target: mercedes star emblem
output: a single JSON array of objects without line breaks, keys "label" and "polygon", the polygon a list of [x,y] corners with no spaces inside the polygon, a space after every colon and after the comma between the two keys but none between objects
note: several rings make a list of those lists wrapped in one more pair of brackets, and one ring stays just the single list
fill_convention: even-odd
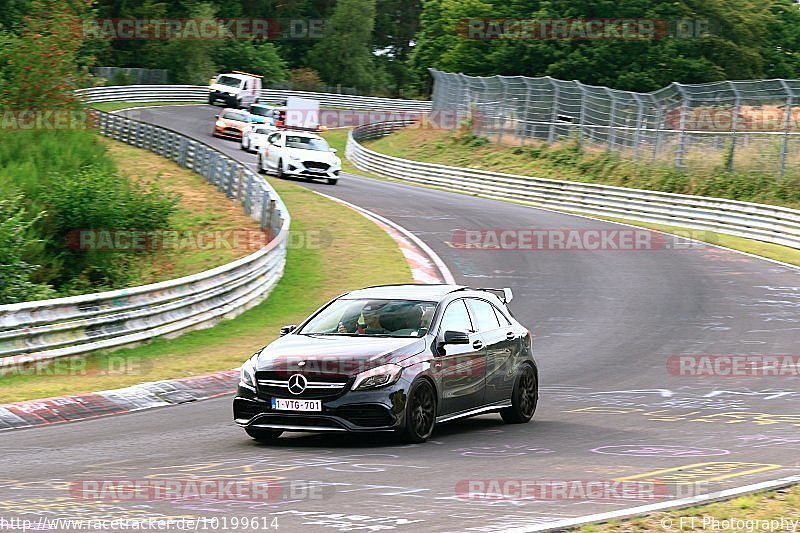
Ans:
[{"label": "mercedes star emblem", "polygon": [[288,389],[290,393],[297,395],[302,393],[305,389],[307,384],[307,380],[303,375],[299,374],[294,374],[289,378],[288,383]]}]

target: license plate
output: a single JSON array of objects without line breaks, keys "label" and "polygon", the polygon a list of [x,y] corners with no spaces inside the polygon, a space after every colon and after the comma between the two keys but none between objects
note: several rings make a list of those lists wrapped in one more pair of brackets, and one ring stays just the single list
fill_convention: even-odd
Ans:
[{"label": "license plate", "polygon": [[271,402],[272,404],[272,409],[277,410],[300,411],[322,411],[321,400],[286,399],[272,398]]}]

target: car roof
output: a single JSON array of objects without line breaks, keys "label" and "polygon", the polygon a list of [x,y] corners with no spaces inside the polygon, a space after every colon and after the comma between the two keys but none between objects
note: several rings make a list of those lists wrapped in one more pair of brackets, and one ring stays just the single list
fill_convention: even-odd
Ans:
[{"label": "car roof", "polygon": [[437,302],[442,300],[452,293],[460,291],[467,291],[472,292],[468,287],[450,284],[399,284],[397,285],[385,285],[369,287],[352,291],[342,296],[342,298],[351,299],[403,299],[437,301]]},{"label": "car roof", "polygon": [[224,76],[238,79],[242,80],[252,78],[256,77],[255,76],[251,76],[235,73],[222,73],[218,76]]},{"label": "car roof", "polygon": [[296,135],[315,139],[324,140],[321,136],[311,132],[299,130],[282,130],[287,135]]}]

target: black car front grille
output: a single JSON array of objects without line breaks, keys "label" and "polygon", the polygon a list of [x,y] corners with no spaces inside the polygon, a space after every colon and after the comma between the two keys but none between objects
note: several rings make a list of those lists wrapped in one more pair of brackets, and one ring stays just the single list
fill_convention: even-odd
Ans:
[{"label": "black car front grille", "polygon": [[[273,397],[288,398],[319,399],[330,399],[340,396],[348,389],[351,379],[348,374],[331,374],[311,371],[307,372],[277,371],[261,371],[256,373],[257,390],[259,397],[266,399]],[[307,383],[305,390],[298,394],[291,392],[288,387],[289,379],[296,374],[300,374],[306,379]]]},{"label": "black car front grille", "polygon": [[330,167],[330,165],[325,163],[313,161],[304,161],[303,164],[306,168],[312,168],[319,169],[327,171]]},{"label": "black car front grille", "polygon": [[380,427],[391,426],[394,422],[394,418],[388,409],[385,406],[364,404],[366,405],[347,405],[336,409],[335,414],[345,419],[355,425],[363,427]]}]

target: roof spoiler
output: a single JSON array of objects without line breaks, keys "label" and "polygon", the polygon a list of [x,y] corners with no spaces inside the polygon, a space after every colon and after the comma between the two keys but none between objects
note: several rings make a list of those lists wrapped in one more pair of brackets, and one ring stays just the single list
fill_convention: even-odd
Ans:
[{"label": "roof spoiler", "polygon": [[513,299],[513,294],[511,288],[506,287],[504,288],[479,288],[475,290],[489,291],[496,292],[502,294],[500,297],[504,304],[509,304]]}]

